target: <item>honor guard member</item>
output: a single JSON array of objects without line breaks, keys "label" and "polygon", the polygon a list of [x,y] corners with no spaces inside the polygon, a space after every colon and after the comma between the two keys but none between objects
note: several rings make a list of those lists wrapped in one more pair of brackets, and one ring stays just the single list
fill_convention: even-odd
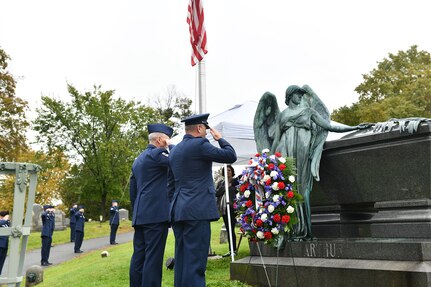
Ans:
[{"label": "honor guard member", "polygon": [[130,269],[130,287],[151,286],[161,286],[163,259],[165,246],[169,225],[169,201],[167,191],[167,177],[169,161],[168,162],[169,150],[174,147],[169,145],[169,140],[173,132],[172,128],[162,124],[148,124],[149,141],[149,145],[135,160],[132,167],[132,175],[130,179],[130,197],[133,208],[133,213],[132,224],[135,230],[133,241],[134,252],[131,260]]},{"label": "honor guard member", "polygon": [[75,240],[75,229],[76,221],[75,214],[77,213],[78,209],[77,210],[78,205],[75,203],[69,211],[70,211],[70,242],[74,242]]},{"label": "honor guard member", "polygon": [[118,244],[116,241],[116,235],[119,225],[119,211],[118,202],[117,200],[113,200],[111,204],[110,211],[110,218],[109,222],[110,226],[110,244],[113,245]]},{"label": "honor guard member", "polygon": [[[174,178],[175,188],[171,206],[171,222],[175,237],[175,263],[174,286],[179,287],[189,286],[198,287],[206,287],[205,274],[211,233],[210,226],[210,221],[215,221],[219,219],[219,214],[216,203],[215,191],[212,174],[212,162],[227,163],[233,163],[237,159],[235,150],[222,136],[217,130],[209,127],[207,120],[209,113],[191,116],[181,121],[185,123],[185,134],[183,140],[175,146],[169,156],[170,168]],[[206,137],[208,128],[212,136],[219,143],[220,148],[213,146]]]},{"label": "honor guard member", "polygon": [[[0,236],[0,273],[1,275],[2,271],[8,250],[8,244],[9,236]],[[9,227],[10,225],[9,215],[9,211],[3,211],[0,211],[0,228]]]},{"label": "honor guard member", "polygon": [[48,266],[53,264],[49,262],[49,260],[50,251],[52,240],[52,225],[53,227],[52,220],[53,220],[51,214],[50,216],[50,211],[52,207],[51,205],[44,205],[43,208],[44,210],[41,215],[42,223],[42,228],[41,237],[42,241],[41,256],[41,265],[44,266]]},{"label": "honor guard member", "polygon": [[78,211],[75,215],[76,222],[75,239],[74,252],[76,253],[80,253],[84,252],[81,249],[82,244],[84,236],[84,227],[85,221],[84,210],[84,206],[78,206]]},{"label": "honor guard member", "polygon": [[51,226],[51,243],[50,241],[51,246],[49,247],[53,247],[52,242],[53,233],[55,229],[55,207],[51,205],[48,213],[51,218],[50,222]]}]

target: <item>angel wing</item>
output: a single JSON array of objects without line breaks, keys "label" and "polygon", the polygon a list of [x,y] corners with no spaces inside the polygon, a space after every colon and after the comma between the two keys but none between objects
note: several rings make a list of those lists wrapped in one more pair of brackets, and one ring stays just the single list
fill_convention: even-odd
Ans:
[{"label": "angel wing", "polygon": [[[328,134],[327,130],[313,123],[312,132],[312,140],[310,150],[311,172],[316,181],[320,180],[319,176],[319,172],[321,155],[323,150],[323,146],[326,140]],[[330,121],[330,114],[327,108],[317,95],[307,84],[302,87],[306,92],[304,95],[303,99],[306,99],[310,107],[319,113],[325,120]]]},{"label": "angel wing", "polygon": [[280,112],[277,101],[275,95],[269,92],[265,92],[262,96],[258,104],[255,115],[253,125],[254,133],[257,149],[260,152],[266,148],[271,150],[272,145],[274,141],[276,120],[277,117]]}]

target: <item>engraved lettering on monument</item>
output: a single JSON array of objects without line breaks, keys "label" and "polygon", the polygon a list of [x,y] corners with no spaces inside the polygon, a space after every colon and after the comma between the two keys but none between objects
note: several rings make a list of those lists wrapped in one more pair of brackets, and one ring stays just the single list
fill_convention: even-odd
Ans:
[{"label": "engraved lettering on monument", "polygon": [[315,247],[317,246],[313,243],[310,243],[305,246],[306,250],[306,256],[309,257],[316,257],[316,252]]},{"label": "engraved lettering on monument", "polygon": [[325,257],[329,258],[330,257],[335,258],[336,256],[336,248],[335,243],[325,243],[325,248],[324,246],[325,252]]},{"label": "engraved lettering on monument", "polygon": [[336,255],[341,255],[341,246],[337,246],[336,243],[307,243],[305,246],[305,256],[308,257],[332,258],[336,258],[338,256]]}]

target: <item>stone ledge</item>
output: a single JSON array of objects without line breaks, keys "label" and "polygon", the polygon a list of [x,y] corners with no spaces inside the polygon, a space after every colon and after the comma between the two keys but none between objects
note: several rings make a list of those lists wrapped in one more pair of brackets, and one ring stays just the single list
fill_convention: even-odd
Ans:
[{"label": "stone ledge", "polygon": [[[279,257],[283,257],[290,258],[292,255],[296,258],[302,258],[343,259],[366,260],[381,260],[404,261],[431,261],[431,240],[415,239],[367,239],[362,238],[358,239],[319,239],[307,242],[288,242],[283,250],[279,251]],[[270,257],[277,257],[277,252],[275,248],[260,243],[260,249],[263,256]],[[254,243],[249,243],[251,256],[259,256],[259,250],[255,247]]]}]

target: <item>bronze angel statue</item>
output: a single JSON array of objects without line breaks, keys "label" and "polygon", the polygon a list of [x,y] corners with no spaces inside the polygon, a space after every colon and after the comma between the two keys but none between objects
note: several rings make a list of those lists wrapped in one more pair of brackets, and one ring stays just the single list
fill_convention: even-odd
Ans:
[{"label": "bronze angel statue", "polygon": [[272,153],[281,152],[283,156],[294,157],[297,170],[297,176],[296,180],[298,192],[303,196],[304,201],[296,210],[299,221],[295,234],[297,239],[308,240],[312,239],[311,225],[310,196],[314,179],[319,182],[319,170],[320,160],[324,144],[329,131],[336,132],[344,132],[368,128],[371,124],[361,124],[357,126],[353,126],[331,123],[329,111],[313,90],[307,85],[300,87],[296,85],[292,85],[287,88],[285,96],[286,109],[280,112],[275,95],[268,92],[261,97],[256,112],[254,120],[254,131],[256,144],[259,152],[268,147]]}]

